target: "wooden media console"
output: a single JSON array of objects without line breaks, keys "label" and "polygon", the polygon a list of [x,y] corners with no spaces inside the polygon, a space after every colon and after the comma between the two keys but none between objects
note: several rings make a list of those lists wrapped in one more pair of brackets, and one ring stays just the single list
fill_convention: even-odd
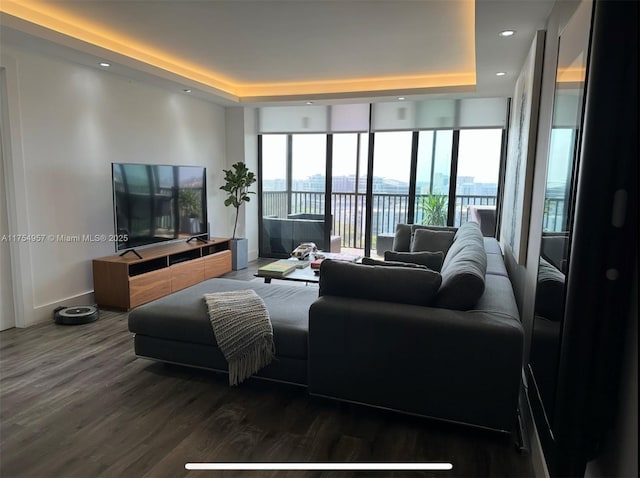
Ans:
[{"label": "wooden media console", "polygon": [[141,249],[136,251],[142,258],[132,255],[115,255],[93,260],[93,277],[95,301],[99,307],[129,310],[143,304],[211,278],[218,277],[232,270],[231,258],[230,238],[214,238],[207,241],[190,243],[184,242],[163,245]]}]

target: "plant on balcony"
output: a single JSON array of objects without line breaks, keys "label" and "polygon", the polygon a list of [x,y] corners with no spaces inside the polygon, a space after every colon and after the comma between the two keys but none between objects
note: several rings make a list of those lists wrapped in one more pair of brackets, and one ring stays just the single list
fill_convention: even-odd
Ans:
[{"label": "plant on balcony", "polygon": [[200,202],[199,192],[192,189],[180,189],[179,194],[179,205],[182,217],[195,218],[200,217],[200,208],[201,200]]},{"label": "plant on balcony", "polygon": [[200,195],[201,193],[193,189],[180,189],[178,201],[180,214],[180,232],[189,234],[198,232],[201,228],[200,222],[201,212],[201,204]]},{"label": "plant on balcony", "polygon": [[235,239],[240,207],[246,202],[250,202],[250,194],[256,194],[248,189],[251,185],[256,182],[255,174],[249,170],[243,162],[238,162],[232,165],[232,169],[226,170],[222,169],[225,174],[225,184],[219,188],[229,194],[224,202],[224,206],[233,206],[236,210],[232,239]]},{"label": "plant on balcony", "polygon": [[422,225],[446,226],[448,213],[448,199],[446,195],[431,194],[422,198],[418,207],[422,213]]}]

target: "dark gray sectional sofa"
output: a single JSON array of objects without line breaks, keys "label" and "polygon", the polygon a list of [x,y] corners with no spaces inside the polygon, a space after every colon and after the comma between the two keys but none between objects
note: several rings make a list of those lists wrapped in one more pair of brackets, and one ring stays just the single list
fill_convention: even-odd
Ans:
[{"label": "dark gray sectional sofa", "polygon": [[[208,292],[253,288],[263,298],[269,311],[274,331],[276,360],[257,374],[261,377],[306,386],[311,394],[498,430],[511,431],[515,423],[522,364],[523,334],[512,290],[497,242],[493,239],[483,239],[476,224],[452,230],[450,247],[439,274],[425,268],[353,264],[326,260],[322,265],[319,288],[213,279],[135,309],[129,314],[129,328],[135,335],[136,355],[163,361],[225,371],[226,363],[216,344],[202,296]],[[417,227],[400,225],[396,240],[408,231],[409,245],[394,244],[398,249],[409,248]],[[465,310],[456,310],[456,299],[459,295]]]},{"label": "dark gray sectional sofa", "polygon": [[[329,264],[321,273],[319,299],[311,305],[309,323],[309,393],[500,430],[509,430],[513,427],[521,378],[524,336],[511,286],[497,242],[493,239],[483,239],[478,224],[468,223],[455,232],[455,239],[449,248],[441,272],[442,283],[428,305],[408,304],[405,298],[408,281],[418,281],[417,270],[378,266],[369,271],[352,264]],[[406,251],[419,226],[400,225],[393,248]],[[367,283],[367,288],[333,287],[334,283]],[[428,295],[430,290],[412,290],[413,295]],[[385,301],[378,300],[383,293]]]}]

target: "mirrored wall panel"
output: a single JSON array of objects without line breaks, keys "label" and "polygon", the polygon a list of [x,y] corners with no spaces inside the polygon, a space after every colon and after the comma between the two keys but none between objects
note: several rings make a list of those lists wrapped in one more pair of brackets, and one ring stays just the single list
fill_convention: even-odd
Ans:
[{"label": "mirrored wall panel", "polygon": [[560,35],[552,124],[547,170],[542,233],[535,307],[535,314],[530,357],[530,364],[535,390],[542,404],[542,413],[538,414],[538,428],[550,431],[553,437],[555,414],[554,407],[566,292],[566,276],[570,259],[572,232],[572,217],[575,206],[575,180],[579,166],[579,152],[592,11],[592,2],[586,0],[580,6]]}]

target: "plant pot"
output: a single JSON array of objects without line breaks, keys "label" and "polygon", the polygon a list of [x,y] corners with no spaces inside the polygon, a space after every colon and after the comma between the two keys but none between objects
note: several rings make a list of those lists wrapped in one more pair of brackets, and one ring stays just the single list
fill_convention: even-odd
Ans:
[{"label": "plant pot", "polygon": [[232,270],[239,270],[244,269],[248,267],[248,238],[237,238],[235,239],[231,239],[230,243],[232,254]]},{"label": "plant pot", "polygon": [[202,231],[200,219],[197,217],[181,217],[180,224],[180,232],[186,234],[196,234]]}]

